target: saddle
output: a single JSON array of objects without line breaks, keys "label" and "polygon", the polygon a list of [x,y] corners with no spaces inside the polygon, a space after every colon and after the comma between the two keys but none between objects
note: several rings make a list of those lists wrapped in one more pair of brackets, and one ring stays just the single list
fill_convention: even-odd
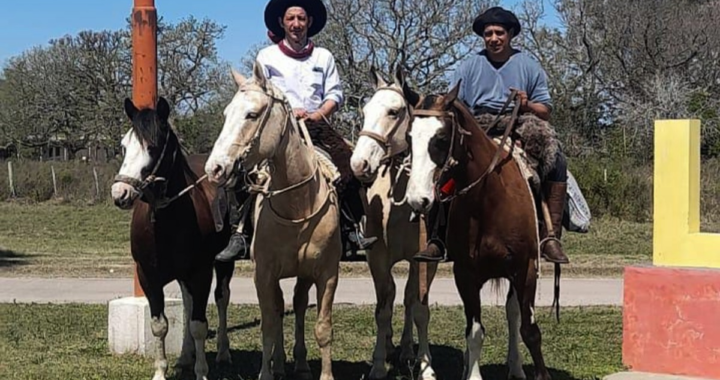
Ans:
[{"label": "saddle", "polygon": [[[530,115],[521,115],[518,119],[519,124],[513,132],[513,138],[522,141],[523,147],[516,145],[512,147],[512,156],[529,185],[534,198],[539,192],[540,186],[543,181],[543,174],[551,170],[554,164],[554,158],[558,148],[555,132],[549,125]],[[568,231],[580,233],[588,233],[591,217],[590,209],[577,182],[568,169],[568,183],[565,211],[566,217],[563,218],[563,227]],[[495,119],[496,115],[488,114],[483,114],[475,118],[484,129]],[[497,130],[504,131],[510,116],[501,118]],[[511,152],[511,142],[507,142],[504,147],[505,152]],[[502,136],[492,136],[495,142],[500,144]]]}]

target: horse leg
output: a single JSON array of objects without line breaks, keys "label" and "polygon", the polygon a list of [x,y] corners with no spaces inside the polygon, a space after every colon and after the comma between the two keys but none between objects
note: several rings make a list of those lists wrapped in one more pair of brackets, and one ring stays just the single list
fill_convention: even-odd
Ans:
[{"label": "horse leg", "polygon": [[207,380],[208,366],[205,353],[205,342],[207,338],[208,330],[208,324],[206,314],[208,300],[211,288],[212,274],[212,270],[210,269],[193,277],[192,285],[187,288],[192,297],[192,318],[190,324],[190,330],[195,346],[195,362],[194,371],[196,376],[196,380]]},{"label": "horse leg", "polygon": [[482,380],[479,362],[484,340],[485,331],[481,321],[481,312],[480,293],[481,285],[473,279],[471,275],[458,273],[457,262],[455,265],[455,281],[464,307],[466,318],[466,328],[465,332],[466,338],[465,364],[464,369],[463,379],[468,380]]},{"label": "horse leg", "polygon": [[[383,379],[387,377],[387,372],[386,363],[388,351],[392,351],[393,347],[392,338],[393,332],[392,327],[393,305],[396,293],[396,288],[394,280],[391,273],[392,265],[386,250],[380,251],[381,247],[378,241],[374,247],[370,255],[368,255],[368,261],[375,289],[377,302],[375,310],[375,319],[377,328],[376,337],[376,342],[373,354],[373,364],[369,374],[369,379]],[[412,342],[412,327],[410,327],[411,339]]]},{"label": "horse leg", "polygon": [[415,355],[413,347],[414,341],[414,322],[415,308],[419,305],[415,302],[419,296],[418,272],[416,263],[410,261],[409,273],[404,292],[403,307],[404,305],[404,321],[400,344],[400,363],[403,364],[415,361]]},{"label": "horse leg", "polygon": [[522,282],[517,285],[518,294],[521,304],[521,334],[524,342],[529,350],[533,360],[535,369],[535,380],[550,380],[550,376],[545,364],[541,349],[541,333],[534,316],[534,303],[536,292],[536,278],[533,271],[529,271]]},{"label": "horse leg", "polygon": [[227,328],[227,312],[230,300],[230,282],[233,274],[234,264],[230,263],[216,262],[215,266],[217,282],[216,288],[214,294],[215,299],[218,310],[219,323],[217,333],[217,351],[216,362],[220,363],[224,362],[229,364],[232,362],[231,357],[229,340]]},{"label": "horse leg", "polygon": [[278,328],[280,331],[282,335],[282,319],[281,317],[283,305],[277,305],[277,299],[276,294],[278,291],[282,294],[278,281],[267,276],[258,277],[258,272],[262,272],[262,268],[255,271],[255,279],[256,291],[261,312],[262,353],[261,371],[258,380],[272,380],[271,363],[278,336]]},{"label": "horse leg", "polygon": [[284,304],[285,306],[282,290],[278,282],[274,290],[273,295],[275,299],[275,304],[277,307],[277,316],[279,320],[277,327],[275,330],[275,343],[272,355],[272,370],[274,378],[284,378],[286,374],[285,369],[286,358],[284,342],[284,331],[283,327],[284,313]]},{"label": "horse leg", "polygon": [[293,355],[295,360],[295,376],[301,379],[312,379],[312,374],[307,359],[307,351],[305,339],[305,318],[309,300],[309,291],[312,285],[311,281],[303,279],[298,279],[294,290],[293,307],[295,311],[295,343],[293,351]]},{"label": "horse leg", "polygon": [[185,322],[182,346],[181,353],[176,363],[176,368],[190,368],[194,363],[195,348],[193,339],[190,332],[190,327],[192,311],[192,298],[187,288],[183,282],[178,281],[181,289],[184,311]]},{"label": "horse leg", "polygon": [[[422,380],[429,380],[436,379],[436,374],[431,366],[432,358],[430,352],[428,333],[428,328],[430,316],[429,305],[423,304],[419,298],[419,264],[416,262],[412,262],[408,285],[413,284],[409,295],[407,291],[408,287],[406,287],[406,304],[410,302],[413,317],[418,333],[418,341],[419,345],[418,354],[418,358],[420,362],[420,370],[418,378]],[[434,278],[437,268],[437,263],[428,264],[428,290]],[[409,301],[407,297],[411,297]]]},{"label": "horse leg", "polygon": [[332,308],[338,280],[337,268],[335,272],[324,278],[319,279],[315,284],[317,289],[318,311],[318,316],[315,328],[315,336],[320,350],[321,358],[321,371],[320,380],[333,380],[332,367],[332,355],[331,351],[333,338],[332,315]]},{"label": "horse leg", "polygon": [[508,373],[508,378],[514,380],[527,379],[522,366],[523,360],[519,348],[521,317],[520,306],[518,299],[517,292],[514,288],[514,283],[509,288],[506,303],[506,316],[508,324],[508,353],[507,357]]},{"label": "horse leg", "polygon": [[155,374],[152,380],[166,380],[165,376],[168,366],[165,349],[165,338],[168,332],[168,321],[164,313],[164,296],[163,287],[157,283],[151,286],[144,284],[141,288],[146,292],[151,314],[151,330],[155,339],[155,360],[154,364],[155,370]]}]

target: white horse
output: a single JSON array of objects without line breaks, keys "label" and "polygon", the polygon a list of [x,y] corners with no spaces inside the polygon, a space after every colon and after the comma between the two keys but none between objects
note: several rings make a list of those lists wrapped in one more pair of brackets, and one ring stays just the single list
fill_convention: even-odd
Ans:
[{"label": "white horse", "polygon": [[[371,72],[372,81],[376,92],[363,109],[364,115],[363,126],[351,159],[351,166],[356,177],[363,182],[374,181],[367,194],[369,207],[367,214],[366,228],[369,234],[380,238],[366,255],[375,286],[377,300],[376,313],[377,334],[370,379],[381,379],[387,376],[386,362],[389,350],[393,349],[392,337],[393,332],[391,323],[396,290],[392,269],[397,263],[404,260],[409,262],[410,268],[404,296],[405,315],[403,331],[400,344],[401,349],[400,362],[416,359],[420,362],[419,378],[424,380],[435,379],[436,375],[432,367],[428,340],[429,308],[425,298],[426,294],[421,294],[420,279],[424,283],[422,293],[426,293],[437,271],[437,263],[419,264],[411,258],[419,251],[420,228],[419,223],[410,223],[412,209],[393,198],[394,193],[404,194],[408,179],[406,168],[398,163],[403,159],[397,157],[407,151],[406,134],[411,121],[411,109],[403,95],[402,78],[396,74],[395,83],[388,85],[373,68]],[[418,330],[419,350],[416,358],[413,352],[413,320]]]},{"label": "white horse", "polygon": [[309,137],[304,131],[306,143],[300,138],[300,128],[284,95],[266,78],[260,65],[255,63],[252,77],[248,79],[233,71],[233,76],[239,89],[225,111],[225,123],[205,167],[210,181],[222,183],[235,181],[233,167],[238,163],[248,171],[267,162],[270,170],[263,175],[266,179],[265,185],[253,184],[253,188],[259,193],[254,212],[255,229],[251,249],[256,265],[254,279],[261,311],[262,357],[261,380],[273,379],[273,375],[284,376],[285,359],[282,322],[284,307],[283,295],[279,283],[281,278],[298,277],[293,302],[296,314],[294,356],[296,363],[295,371],[299,376],[312,378],[307,360],[304,332],[304,321],[308,303],[308,293],[312,284],[317,288],[318,314],[315,335],[322,358],[321,380],[333,380],[332,370],[331,347],[333,338],[332,307],[338,280],[339,264],[342,252],[337,194],[331,183],[332,166],[312,149]]}]

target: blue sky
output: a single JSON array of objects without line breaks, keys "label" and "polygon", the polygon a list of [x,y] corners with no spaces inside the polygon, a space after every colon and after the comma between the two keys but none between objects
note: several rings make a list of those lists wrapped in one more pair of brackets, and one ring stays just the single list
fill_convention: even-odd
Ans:
[{"label": "blue sky", "polygon": [[[23,0],[3,3],[3,9],[0,13],[0,65],[4,64],[7,59],[37,45],[44,45],[50,40],[67,34],[74,35],[83,30],[118,29],[124,27],[125,19],[131,13],[133,0]],[[262,16],[267,0],[154,0],[160,16],[171,23],[192,15],[199,19],[207,17],[227,27],[225,37],[217,43],[220,57],[237,66],[250,46],[267,38]],[[547,16],[546,21],[554,23],[556,19],[553,8],[549,4],[549,0],[544,0]],[[502,6],[513,7],[519,0],[501,0]]]}]

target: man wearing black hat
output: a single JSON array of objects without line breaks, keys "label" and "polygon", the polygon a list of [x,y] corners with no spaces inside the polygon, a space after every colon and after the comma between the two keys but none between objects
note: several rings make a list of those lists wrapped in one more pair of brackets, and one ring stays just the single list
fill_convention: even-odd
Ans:
[{"label": "man wearing black hat", "polygon": [[[316,47],[310,38],[322,31],[327,19],[326,8],[321,0],[271,0],[266,6],[264,20],[269,31],[268,35],[275,44],[261,49],[256,59],[262,67],[266,77],[285,94],[297,118],[304,120],[313,143],[327,151],[340,172],[340,178],[335,184],[338,190],[342,212],[342,233],[344,246],[351,245],[356,250],[368,249],[378,238],[363,236],[359,228],[359,221],[365,213],[360,192],[364,190],[350,168],[351,149],[339,133],[325,121],[337,110],[344,100],[340,79],[333,56],[327,49]],[[250,233],[239,229],[231,237],[228,247],[216,256],[216,260],[227,261],[248,257]],[[233,225],[238,223],[241,213],[235,211]],[[248,194],[242,194],[241,198],[247,198]]]},{"label": "man wearing black hat", "polygon": [[[566,193],[567,165],[553,129],[548,122],[552,109],[552,105],[545,72],[537,61],[527,54],[511,47],[509,42],[521,32],[520,22],[514,14],[500,7],[494,7],[487,10],[474,20],[473,31],[482,37],[485,43],[485,49],[470,56],[461,63],[455,73],[451,84],[451,88],[461,80],[458,98],[464,102],[482,125],[488,125],[496,118],[513,89],[518,90],[519,102],[513,104],[504,112],[511,113],[514,107],[520,106],[519,126],[517,130],[531,131],[536,136],[541,136],[533,147],[525,146],[526,152],[539,160],[538,170],[543,181],[543,192],[551,216],[553,234],[541,223],[541,244],[542,256],[548,261],[562,264],[570,262],[560,246],[560,241]],[[447,259],[443,240],[445,224],[442,220],[425,250],[414,256],[417,261],[442,261]],[[500,123],[501,127],[488,131],[491,136],[502,135],[509,116]],[[431,216],[437,215],[439,210],[431,210]]]}]

